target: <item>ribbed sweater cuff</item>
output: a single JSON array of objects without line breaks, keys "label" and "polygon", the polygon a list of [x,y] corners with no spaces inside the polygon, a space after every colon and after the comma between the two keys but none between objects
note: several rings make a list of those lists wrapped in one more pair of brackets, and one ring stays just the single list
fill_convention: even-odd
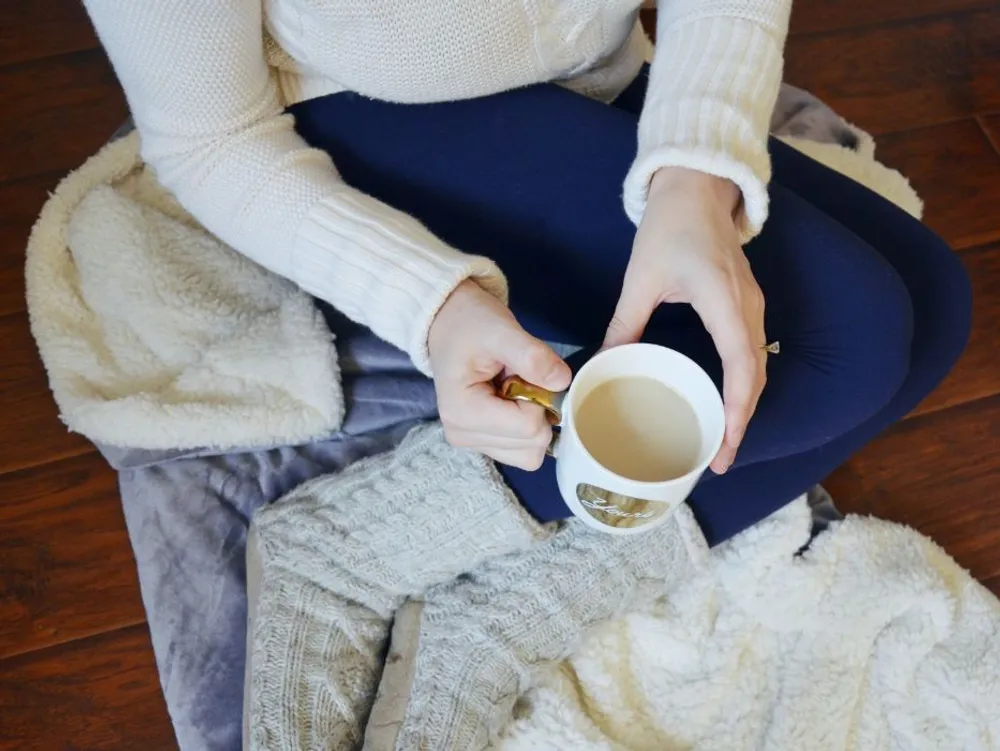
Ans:
[{"label": "ribbed sweater cuff", "polygon": [[500,300],[507,302],[507,282],[494,262],[484,257],[465,254],[443,243],[415,219],[355,190],[345,189],[329,195],[313,206],[299,230],[292,256],[293,278],[304,291],[330,303],[347,317],[370,328],[378,336],[408,353],[417,367],[427,375],[432,375],[426,340],[435,315],[453,290],[463,281],[471,278]]},{"label": "ribbed sweater cuff", "polygon": [[756,169],[745,161],[734,158],[732,154],[703,147],[686,148],[665,146],[645,154],[634,163],[626,179],[624,194],[625,210],[631,220],[638,225],[644,215],[650,180],[661,167],[679,166],[730,180],[740,189],[742,201],[735,217],[741,243],[745,244],[759,233],[767,217],[769,200],[767,186],[768,177],[762,177],[761,172],[769,176],[769,168],[758,165]]},{"label": "ribbed sweater cuff", "polygon": [[742,205],[737,220],[742,242],[748,241],[760,231],[767,216],[770,161],[767,149],[768,126],[781,81],[783,35],[751,21],[735,17],[702,17],[660,29],[667,37],[658,39],[646,101],[640,121],[637,156],[624,182],[624,207],[631,220],[638,225],[644,213],[650,180],[659,168],[673,166],[694,169],[731,180],[742,190]]}]

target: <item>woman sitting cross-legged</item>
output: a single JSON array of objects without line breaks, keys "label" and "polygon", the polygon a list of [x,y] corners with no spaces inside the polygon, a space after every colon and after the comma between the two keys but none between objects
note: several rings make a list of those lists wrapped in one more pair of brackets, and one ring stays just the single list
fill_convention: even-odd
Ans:
[{"label": "woman sitting cross-legged", "polygon": [[[970,291],[963,267],[941,239],[889,202],[766,135],[780,80],[790,0],[666,0],[660,3],[654,62],[636,16],[639,0],[398,0],[389,3],[352,0],[84,0],[128,96],[146,160],[194,218],[238,251],[292,281],[403,350],[435,381],[443,429],[420,428],[397,451],[312,483],[257,516],[251,540],[252,658],[247,744],[254,749],[347,749],[360,745],[392,616],[403,601],[433,588],[423,612],[413,691],[397,724],[369,735],[399,749],[479,749],[498,731],[540,663],[559,658],[590,625],[621,611],[646,585],[661,586],[683,570],[680,522],[624,539],[540,524],[569,517],[544,454],[552,433],[540,408],[500,400],[492,384],[507,371],[554,391],[568,386],[572,370],[596,350],[642,339],[676,349],[698,362],[719,384],[726,408],[725,443],[688,504],[710,545],[727,539],[799,496],[921,401],[945,376],[963,349],[970,326]],[[567,364],[545,342],[583,347]],[[763,346],[775,340],[782,353],[769,359]]]}]

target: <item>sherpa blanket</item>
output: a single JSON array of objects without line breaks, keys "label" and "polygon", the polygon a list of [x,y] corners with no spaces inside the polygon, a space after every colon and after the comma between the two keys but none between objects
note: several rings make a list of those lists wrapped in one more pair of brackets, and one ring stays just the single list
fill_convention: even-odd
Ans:
[{"label": "sherpa blanket", "polygon": [[[932,542],[908,527],[851,515],[809,541],[811,516],[803,499],[703,556],[681,586],[632,615],[599,629],[542,686],[523,698],[522,716],[512,726],[503,751],[983,751],[1000,748],[1000,602]],[[697,550],[703,541],[691,540],[688,549]]]},{"label": "sherpa blanket", "polygon": [[[205,233],[159,186],[138,158],[136,136],[117,140],[62,183],[44,209],[29,243],[27,273],[31,323],[63,418],[69,427],[92,438],[120,473],[122,496],[164,693],[181,749],[239,749],[245,612],[243,557],[246,527],[252,512],[310,477],[336,470],[364,455],[393,447],[414,420],[434,416],[433,385],[413,370],[405,356],[258,268]],[[965,664],[994,666],[995,602],[925,539],[890,524],[851,519],[826,536],[805,556],[792,556],[804,538],[804,508],[794,507],[711,555],[686,589],[601,632],[525,701],[524,715],[512,726],[511,748],[843,748],[873,722],[870,697],[882,690],[864,677],[878,673],[869,657],[885,632],[893,645],[910,633],[889,628],[906,612],[923,622],[923,606],[947,601],[953,606],[917,650],[896,649],[887,670],[902,667],[900,650],[920,676],[929,654],[955,673],[937,681],[934,696],[954,698],[924,715],[924,725],[955,727],[954,716],[972,716],[982,738],[998,736],[982,706],[998,706],[994,685],[974,684]],[[805,93],[785,86],[772,125],[789,143],[882,193],[916,216],[921,204],[903,177],[873,160],[874,142]],[[805,707],[840,730],[804,744],[780,741],[781,717]],[[829,586],[844,569],[835,552],[856,550],[869,565],[845,572],[838,589]],[[879,741],[855,747],[906,748],[893,718]],[[972,619],[966,592],[979,596],[981,619]],[[847,630],[854,602],[866,625]],[[900,607],[872,611],[867,599]],[[840,620],[821,616],[841,605]],[[978,748],[964,742],[936,748]],[[830,672],[839,655],[846,662]]]}]

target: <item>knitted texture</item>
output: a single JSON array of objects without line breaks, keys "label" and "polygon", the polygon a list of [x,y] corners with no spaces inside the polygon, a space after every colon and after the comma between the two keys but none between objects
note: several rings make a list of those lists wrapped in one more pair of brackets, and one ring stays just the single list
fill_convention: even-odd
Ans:
[{"label": "knitted texture", "polygon": [[427,592],[418,629],[411,610],[393,632],[392,650],[366,733],[365,751],[478,751],[494,741],[510,721],[515,702],[537,679],[540,669],[566,657],[590,628],[620,614],[638,602],[661,593],[699,566],[705,552],[689,548],[685,541],[698,538],[681,527],[696,525],[690,514],[679,514],[669,523],[646,534],[622,537],[603,535],[573,521],[546,543],[526,553],[494,559],[458,579]]},{"label": "knitted texture", "polygon": [[[609,102],[632,80],[650,50],[634,15],[641,0],[527,0],[483,3],[479,0],[212,0],[84,0],[127,96],[142,142],[142,152],[162,182],[200,223],[235,249],[329,303],[406,352],[427,373],[426,333],[439,307],[462,278],[474,277],[501,299],[507,294],[503,275],[491,261],[448,247],[418,222],[343,184],[327,154],[307,147],[283,109],[290,103],[347,89],[382,100],[419,103],[484,96],[530,84],[557,80],[582,93]],[[744,237],[759,229],[766,211],[766,125],[777,94],[790,0],[660,0],[658,38],[648,99],[640,126],[639,153],[624,190],[627,212],[637,222],[642,214],[649,175],[660,165],[685,166],[732,178],[745,193]]]},{"label": "knitted texture", "polygon": [[637,156],[625,181],[624,201],[627,214],[638,224],[644,211],[649,182],[656,170],[666,166],[686,167],[729,179],[741,189],[743,201],[737,219],[744,243],[760,232],[767,215],[770,169],[767,142],[770,120],[781,85],[784,43],[787,35],[791,3],[786,0],[674,0],[659,3],[657,22],[657,47],[673,51],[653,58],[647,96],[640,120]]},{"label": "knitted texture", "polygon": [[257,570],[251,591],[259,594],[251,605],[250,684],[248,735],[250,749],[346,749],[356,747],[375,685],[389,619],[406,597],[417,595],[433,584],[446,581],[490,558],[521,549],[548,535],[545,529],[530,519],[500,480],[492,463],[480,455],[451,448],[445,441],[440,425],[415,428],[396,450],[358,463],[341,473],[306,483],[273,505],[258,512],[253,523],[251,539]]}]

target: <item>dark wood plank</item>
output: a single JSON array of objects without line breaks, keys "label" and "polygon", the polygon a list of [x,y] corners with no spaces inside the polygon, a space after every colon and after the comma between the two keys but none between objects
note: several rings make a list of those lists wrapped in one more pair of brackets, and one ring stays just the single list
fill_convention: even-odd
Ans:
[{"label": "dark wood plank", "polygon": [[168,751],[177,747],[164,704],[146,627],[139,626],[0,662],[0,748],[4,751],[64,751],[74,749],[93,751]]},{"label": "dark wood plank", "polygon": [[0,184],[0,206],[4,207],[0,213],[0,316],[25,309],[24,288],[24,265],[27,240],[36,218],[49,193],[58,182],[59,174],[48,174],[10,183]]},{"label": "dark wood plank", "polygon": [[1000,504],[998,500],[997,477],[1000,472],[1000,396],[903,422],[864,449],[826,482],[842,511],[872,515],[910,525],[939,543],[981,582],[1000,575]]},{"label": "dark wood plank", "polygon": [[966,252],[962,257],[971,279],[974,298],[973,329],[968,346],[962,358],[944,383],[917,408],[915,414],[925,414],[972,401],[1000,394],[1000,309],[1000,244]]},{"label": "dark wood plank", "polygon": [[979,123],[995,151],[1000,155],[1000,115],[993,115],[991,116],[985,116],[978,119]]},{"label": "dark wood plank", "polygon": [[876,154],[881,161],[905,174],[925,202],[925,221],[957,249],[985,244],[1000,238],[1000,211],[995,210],[1000,203],[1000,158],[973,119],[907,132],[880,136],[877,140]]},{"label": "dark wood plank", "polygon": [[927,126],[1000,109],[1000,4],[994,4],[990,10],[948,18],[910,22],[904,24],[789,38],[786,57],[786,80],[816,94],[847,119],[875,134]]},{"label": "dark wood plank", "polygon": [[4,91],[4,116],[0,120],[0,182],[46,173],[69,170],[78,166],[101,146],[124,120],[127,112],[124,96],[102,50],[97,49],[0,68],[0,91]]},{"label": "dark wood plank", "polygon": [[872,2],[868,0],[799,0],[793,4],[791,34],[825,32],[863,27],[879,24],[954,14],[973,9],[985,9],[995,7],[996,0],[909,0],[905,2]]},{"label": "dark wood plank", "polygon": [[119,500],[116,474],[98,454],[90,454],[0,477],[0,620],[0,659],[140,623],[145,620],[132,553]]},{"label": "dark wood plank", "polygon": [[4,345],[3,368],[0,368],[0,403],[3,407],[3,429],[0,433],[0,473],[9,472],[93,451],[93,446],[81,436],[70,433],[58,419],[56,406],[49,390],[46,376],[28,327],[27,315],[21,313],[0,317],[0,340]]},{"label": "dark wood plank", "polygon": [[0,24],[0,66],[96,47],[99,43],[80,0],[4,0],[2,7],[3,20]]}]

